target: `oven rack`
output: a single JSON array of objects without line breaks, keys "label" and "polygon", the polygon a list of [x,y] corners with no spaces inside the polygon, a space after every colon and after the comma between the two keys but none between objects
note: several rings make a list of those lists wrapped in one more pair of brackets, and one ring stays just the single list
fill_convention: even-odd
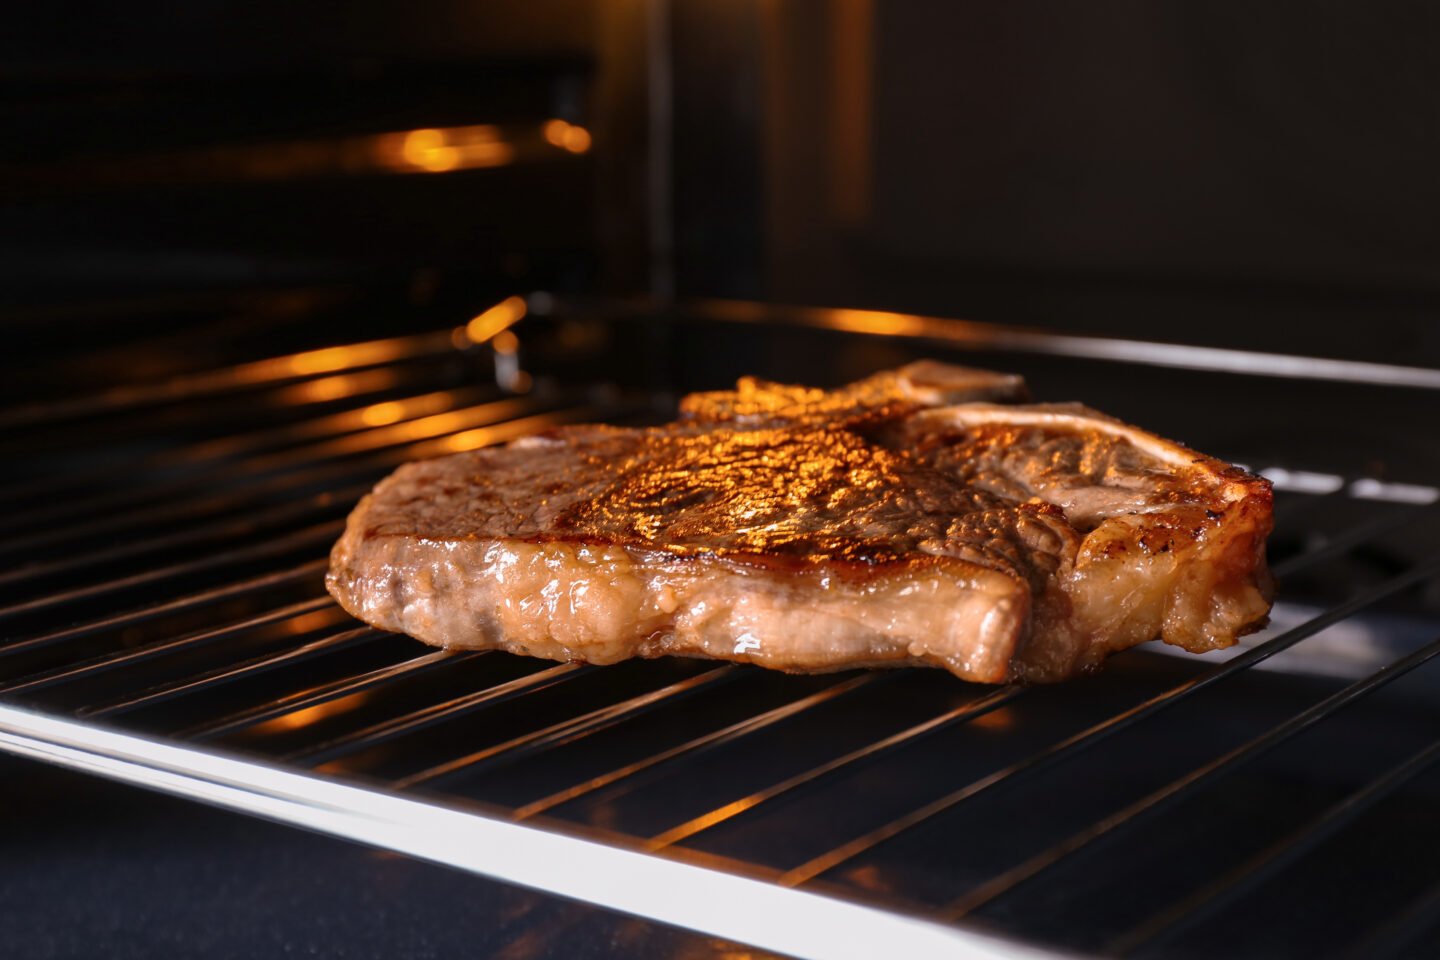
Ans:
[{"label": "oven rack", "polygon": [[[926,670],[790,678],[739,665],[665,660],[598,668],[485,653],[441,652],[357,624],[323,594],[325,557],[355,499],[399,462],[505,441],[557,423],[653,419],[687,382],[675,371],[676,329],[789,351],[787,336],[822,336],[847,346],[1042,364],[1042,358],[1162,376],[1294,381],[1311,391],[1372,390],[1382,403],[1435,398],[1440,371],[1101,339],[890,313],[704,302],[669,309],[538,296],[499,303],[463,326],[324,348],[17,406],[0,414],[6,453],[29,464],[8,482],[0,587],[0,748],[391,849],[793,956],[1007,956],[1060,952],[1133,956],[1204,955],[1221,929],[1294,935],[1306,892],[1334,879],[1349,847],[1406,829],[1440,784],[1433,659],[1439,652],[1437,494],[1430,475],[1368,476],[1343,456],[1322,470],[1313,454],[1252,464],[1278,483],[1276,570],[1285,584],[1274,626],[1227,657],[1174,657],[1144,648],[1113,659],[1102,676],[1052,688],[978,687]],[[1440,936],[1440,859],[1393,850],[1386,889],[1319,925],[1358,956],[1409,955]],[[637,382],[590,376],[596,349],[649,359]],[[1362,740],[1402,723],[1404,736]]]}]

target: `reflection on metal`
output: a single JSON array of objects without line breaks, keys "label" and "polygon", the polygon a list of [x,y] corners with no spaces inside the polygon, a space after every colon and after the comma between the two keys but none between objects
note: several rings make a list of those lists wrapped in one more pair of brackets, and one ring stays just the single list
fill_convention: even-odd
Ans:
[{"label": "reflection on metal", "polygon": [[543,134],[546,141],[555,146],[576,154],[588,152],[592,143],[592,137],[586,129],[559,119],[552,119],[543,126]]},{"label": "reflection on metal", "polygon": [[331,373],[339,371],[388,363],[409,354],[415,346],[415,341],[407,338],[392,338],[313,350],[236,366],[212,375],[195,375],[196,384],[208,384],[211,377],[218,384],[222,377],[226,383],[253,384]]},{"label": "reflection on metal", "polygon": [[1345,484],[1344,478],[1337,475],[1287,469],[1282,467],[1268,467],[1260,471],[1260,475],[1271,481],[1275,489],[1292,492],[1319,495],[1332,493],[1342,488]]},{"label": "reflection on metal", "polygon": [[1354,481],[1349,488],[1351,496],[1360,499],[1380,500],[1419,505],[1428,505],[1440,501],[1440,488],[1424,485],[1384,482],[1371,478]]},{"label": "reflection on metal", "polygon": [[[971,349],[1072,357],[1180,369],[1221,372],[1253,376],[1369,384],[1381,386],[1440,390],[1440,370],[1389,364],[1057,333],[1026,327],[871,310],[775,305],[752,301],[696,300],[685,302],[675,314],[676,319],[809,327],[872,336],[901,336]],[[587,304],[555,297],[546,301],[555,309],[582,312]],[[632,305],[637,311],[654,307],[654,303],[638,302]],[[541,301],[531,296],[532,308],[541,313]]]},{"label": "reflection on metal", "polygon": [[371,844],[562,896],[804,958],[859,958],[873,956],[874,944],[885,944],[889,955],[911,958],[1022,958],[1054,956],[997,938],[713,870],[686,863],[338,783],[224,756],[168,745],[9,706],[0,706],[0,748],[17,754],[296,825],[333,836]]},{"label": "reflection on metal", "polygon": [[377,392],[394,386],[400,380],[392,370],[373,370],[358,374],[342,374],[324,377],[306,382],[287,388],[276,395],[277,402],[285,406],[329,402],[365,393]]},{"label": "reflection on metal", "polygon": [[315,704],[285,713],[257,725],[253,728],[255,732],[268,735],[280,732],[286,732],[304,728],[329,717],[344,713],[364,703],[371,695],[369,691],[361,691],[350,695]]},{"label": "reflection on metal", "polygon": [[559,413],[538,415],[489,426],[468,430],[415,446],[409,453],[418,459],[471,450],[546,429],[567,422],[574,422],[583,418],[588,414],[584,409]]},{"label": "reflection on metal", "polygon": [[367,176],[397,174],[438,174],[568,158],[588,152],[593,142],[589,129],[558,119],[543,122],[500,126],[485,124],[433,127],[317,139],[179,149],[165,153],[86,159],[40,167],[9,166],[0,171],[11,180],[22,180],[32,187],[67,186],[79,181],[88,185],[124,185],[148,183],[276,181],[343,176]]},{"label": "reflection on metal", "polygon": [[459,170],[499,166],[511,163],[515,156],[515,146],[505,137],[500,128],[491,124],[446,128],[426,128],[378,136],[372,141],[376,164],[396,172],[417,172],[440,173]]},{"label": "reflection on metal", "polygon": [[471,343],[482,343],[490,339],[525,317],[528,309],[525,298],[518,296],[511,296],[480,313],[468,322],[463,329],[466,336]]}]

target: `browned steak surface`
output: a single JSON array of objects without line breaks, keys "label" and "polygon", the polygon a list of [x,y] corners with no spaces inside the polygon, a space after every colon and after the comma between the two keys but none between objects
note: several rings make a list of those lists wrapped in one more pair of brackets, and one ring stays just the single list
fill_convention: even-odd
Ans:
[{"label": "browned steak surface", "polygon": [[1055,680],[1097,664],[1108,653],[1158,636],[1198,651],[1223,646],[1264,620],[1269,604],[1262,543],[1269,528],[1269,491],[1264,481],[1079,407],[1007,406],[977,401],[1021,396],[1017,379],[923,363],[831,392],[746,380],[735,391],[694,395],[681,404],[685,419],[657,428],[568,427],[510,444],[401,467],[358,506],[332,556],[329,588],[346,608],[366,621],[443,646],[495,649],[603,663],[634,656],[687,655],[743,660],[781,669],[811,671],[870,665],[934,664],[974,681]]}]

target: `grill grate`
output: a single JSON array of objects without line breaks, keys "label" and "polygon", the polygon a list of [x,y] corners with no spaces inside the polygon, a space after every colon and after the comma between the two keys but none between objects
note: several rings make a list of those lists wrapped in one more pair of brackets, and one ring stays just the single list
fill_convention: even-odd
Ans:
[{"label": "grill grate", "polygon": [[[161,386],[128,384],[0,415],[11,435],[0,446],[29,464],[6,488],[8,538],[0,548],[0,701],[7,748],[80,764],[57,745],[93,730],[89,768],[203,796],[166,778],[201,775],[215,755],[243,758],[249,771],[286,770],[362,786],[334,803],[395,794],[487,824],[510,821],[656,855],[652,863],[705,868],[673,883],[728,874],[841,898],[828,930],[774,932],[719,902],[685,915],[656,890],[633,902],[567,888],[563,860],[533,884],[802,955],[841,955],[847,930],[899,936],[916,949],[991,948],[984,938],[924,940],[947,927],[882,925],[912,915],[1063,949],[1131,956],[1298,955],[1342,945],[1364,956],[1403,955],[1440,937],[1440,830],[1421,822],[1440,790],[1434,702],[1440,637],[1435,490],[1354,473],[1352,462],[1317,463],[1312,445],[1270,432],[1269,448],[1189,436],[1220,455],[1280,464],[1275,569],[1286,582],[1274,626],[1228,659],[1180,657],[1142,648],[1113,659],[1102,675],[1051,688],[976,688],[930,670],[791,678],[739,665],[662,661],[594,668],[485,653],[445,653],[357,625],[323,595],[324,557],[354,499],[401,461],[499,442],[556,423],[596,419],[630,423],[653,415],[675,389],[716,383],[708,370],[682,375],[672,362],[727,337],[737,364],[795,355],[791,336],[816,336],[837,350],[828,379],[847,377],[846,358],[873,366],[866,329],[858,312],[774,314],[775,327],[751,328],[754,310],[710,308],[660,324],[621,310],[568,306],[521,325],[535,389],[519,395],[486,383],[517,384],[514,356],[449,330],[314,351],[190,374]],[[885,340],[887,354],[1001,352],[992,362],[1044,379],[1062,371],[1095,385],[1088,363],[1125,374],[1131,388],[1152,376],[1270,382],[1265,365],[1167,346],[1157,352],[1037,334],[986,339],[984,327],[915,320],[912,337]],[[1400,375],[1285,359],[1274,376],[1369,392],[1369,416],[1434,389],[1422,370]],[[181,746],[166,773],[121,772],[110,730]],[[634,382],[587,383],[601,356],[660,358]],[[232,804],[331,830],[269,794]],[[364,832],[354,836],[444,860],[400,831]],[[1335,881],[1357,842],[1374,873]],[[491,851],[475,850],[453,861],[504,876]],[[78,718],[85,727],[47,727],[34,718]],[[823,899],[769,901],[803,912]],[[1405,481],[1431,479],[1423,462]]]}]

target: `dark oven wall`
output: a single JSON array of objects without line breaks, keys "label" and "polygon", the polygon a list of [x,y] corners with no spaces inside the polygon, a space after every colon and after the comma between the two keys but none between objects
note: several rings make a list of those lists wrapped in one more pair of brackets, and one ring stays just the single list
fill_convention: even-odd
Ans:
[{"label": "dark oven wall", "polygon": [[454,322],[457,312],[527,288],[584,289],[595,276],[594,94],[597,76],[595,4],[581,0],[494,5],[453,2],[417,6],[386,0],[331,5],[202,1],[180,5],[139,0],[34,8],[0,32],[0,283],[4,319],[22,333],[6,339],[65,354],[110,339],[188,328],[222,314],[247,318],[215,331],[217,339],[263,338],[268,352],[299,348],[294,328],[305,326],[309,343],[353,340],[430,322]]},{"label": "dark oven wall", "polygon": [[1440,13],[1424,4],[1093,4],[1060,6],[860,0],[768,2],[676,4],[674,18],[677,281],[681,292],[764,297],[789,302],[875,307],[1194,342],[1432,365],[1440,364],[1440,179],[1440,62],[1433,55]]}]

